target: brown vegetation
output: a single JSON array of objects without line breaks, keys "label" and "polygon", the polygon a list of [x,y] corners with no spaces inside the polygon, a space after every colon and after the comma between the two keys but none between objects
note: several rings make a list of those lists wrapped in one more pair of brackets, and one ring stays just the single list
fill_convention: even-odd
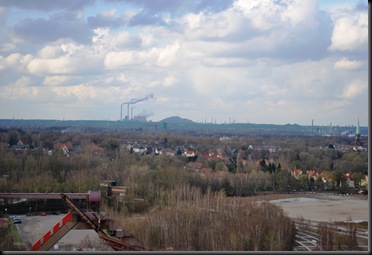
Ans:
[{"label": "brown vegetation", "polygon": [[346,227],[346,233],[338,233],[338,227],[337,223],[321,223],[318,227],[318,232],[320,236],[320,245],[323,251],[358,251],[358,243],[356,233],[357,229],[356,224],[348,223]]},{"label": "brown vegetation", "polygon": [[3,251],[14,251],[18,250],[16,246],[14,245],[14,241],[10,228],[0,228],[0,250]]},{"label": "brown vegetation", "polygon": [[132,231],[145,245],[149,250],[166,250],[170,249],[181,251],[272,251],[291,250],[294,244],[295,228],[293,223],[278,206],[265,202],[258,203],[252,202],[243,204],[238,200],[227,200],[223,192],[209,192],[202,194],[201,189],[184,185],[180,185],[164,196],[163,201],[141,219],[136,217],[124,219],[122,224]]}]

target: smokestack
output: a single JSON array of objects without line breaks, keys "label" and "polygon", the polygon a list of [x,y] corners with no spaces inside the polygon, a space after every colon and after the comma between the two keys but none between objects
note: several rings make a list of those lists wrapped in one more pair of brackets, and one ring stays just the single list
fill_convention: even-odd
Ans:
[{"label": "smokestack", "polygon": [[121,106],[121,121],[122,119],[122,106],[123,104],[127,104],[127,114],[126,118],[129,119],[130,115],[129,117],[129,105],[131,104],[135,104],[139,102],[147,100],[152,98],[155,96],[151,93],[147,95],[143,98],[135,99],[131,99],[130,101],[122,103]]},{"label": "smokestack", "polygon": [[313,128],[314,122],[312,118],[312,122],[311,133],[313,136]]}]

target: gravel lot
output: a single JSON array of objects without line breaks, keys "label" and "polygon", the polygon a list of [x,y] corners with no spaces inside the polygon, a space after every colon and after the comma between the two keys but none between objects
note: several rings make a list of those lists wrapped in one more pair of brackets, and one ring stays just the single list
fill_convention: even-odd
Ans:
[{"label": "gravel lot", "polygon": [[316,198],[312,198],[300,197],[283,199],[273,200],[271,202],[281,206],[286,213],[291,217],[302,217],[306,220],[311,220],[323,222],[329,222],[353,220],[354,221],[368,221],[369,217],[369,204],[367,199],[358,199],[346,196],[330,196],[320,195]]}]

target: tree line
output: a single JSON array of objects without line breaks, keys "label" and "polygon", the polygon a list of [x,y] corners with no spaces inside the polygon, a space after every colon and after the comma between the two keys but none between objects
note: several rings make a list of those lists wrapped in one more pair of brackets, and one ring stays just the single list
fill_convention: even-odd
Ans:
[{"label": "tree line", "polygon": [[[297,180],[291,176],[290,171],[295,168],[318,169],[332,173],[342,182],[342,174],[351,171],[358,177],[366,173],[368,162],[367,152],[343,152],[328,148],[324,145],[338,142],[349,143],[338,138],[326,138],[322,140],[318,138],[234,136],[226,143],[220,141],[218,137],[199,137],[176,134],[126,133],[105,133],[49,132],[34,130],[10,129],[0,133],[0,192],[86,192],[92,189],[99,189],[102,181],[111,180],[128,187],[123,203],[103,204],[104,208],[119,220],[138,213],[145,215],[142,221],[133,220],[128,226],[150,249],[201,250],[288,250],[293,244],[295,231],[289,218],[278,208],[270,204],[252,204],[245,206],[227,206],[225,197],[246,196],[254,195],[261,191],[281,192],[309,185],[309,179]],[[199,156],[195,159],[220,174],[202,174],[184,168],[189,160],[181,155],[172,156],[160,155],[139,155],[129,152],[123,143],[128,140],[140,140],[170,148],[181,146],[190,147],[198,151],[200,155],[210,152],[222,152],[230,161],[208,161]],[[249,149],[250,145],[272,144],[281,148],[267,165],[269,152]],[[60,143],[69,143],[71,151],[68,158],[60,148]],[[257,167],[240,164],[241,160],[251,160],[258,159]],[[29,145],[29,149],[13,149],[20,140]],[[92,148],[92,144],[104,149],[98,155]]]}]

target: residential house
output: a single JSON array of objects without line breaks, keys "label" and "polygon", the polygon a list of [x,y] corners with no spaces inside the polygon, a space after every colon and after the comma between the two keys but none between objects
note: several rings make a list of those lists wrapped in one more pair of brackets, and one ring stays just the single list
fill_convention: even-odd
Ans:
[{"label": "residential house", "polygon": [[263,150],[271,152],[269,153],[274,153],[278,150],[279,150],[281,149],[276,147],[278,146],[268,145],[253,145],[255,146],[250,145],[248,148],[248,149],[259,150]]},{"label": "residential house", "polygon": [[203,164],[199,162],[191,162],[187,163],[187,164],[185,168],[199,172],[201,172],[202,167],[203,169]]},{"label": "residential house", "polygon": [[69,154],[70,152],[66,144],[64,143],[60,143],[60,148],[65,156],[69,157]]},{"label": "residential house", "polygon": [[193,157],[197,156],[198,153],[194,151],[190,150],[185,150],[183,154],[184,156],[189,157]]},{"label": "residential house", "polygon": [[298,169],[295,169],[291,170],[291,176],[292,176],[296,179],[298,180],[301,174],[302,174],[302,170]]},{"label": "residential house", "polygon": [[133,152],[139,154],[145,154],[146,152],[146,148],[141,145],[142,146],[136,147],[138,146],[134,147],[133,148]]},{"label": "residential house", "polygon": [[231,138],[224,136],[218,139],[222,142],[227,142],[231,140]]},{"label": "residential house", "polygon": [[360,186],[366,188],[368,187],[368,175],[364,175],[360,182]]},{"label": "residential house", "polygon": [[320,181],[321,180],[323,183],[325,191],[326,189],[330,189],[332,186],[333,182],[332,175],[331,173],[327,171],[324,171],[319,174]]},{"label": "residential house", "polygon": [[205,153],[204,152],[203,157],[209,161],[214,160],[223,160],[224,158],[221,154],[217,154],[217,155],[213,153],[209,152],[210,153]]},{"label": "residential house", "polygon": [[306,173],[308,177],[309,181],[312,177],[315,182],[318,180],[319,176],[319,174],[312,170],[308,170],[307,172],[306,170]]},{"label": "residential house", "polygon": [[352,173],[346,173],[345,178],[346,176],[346,184],[348,188],[353,188],[355,187],[354,182],[352,178]]},{"label": "residential house", "polygon": [[30,148],[28,147],[30,146],[21,140],[19,140],[16,145],[13,145],[12,148],[14,148],[16,150],[22,150]]}]

